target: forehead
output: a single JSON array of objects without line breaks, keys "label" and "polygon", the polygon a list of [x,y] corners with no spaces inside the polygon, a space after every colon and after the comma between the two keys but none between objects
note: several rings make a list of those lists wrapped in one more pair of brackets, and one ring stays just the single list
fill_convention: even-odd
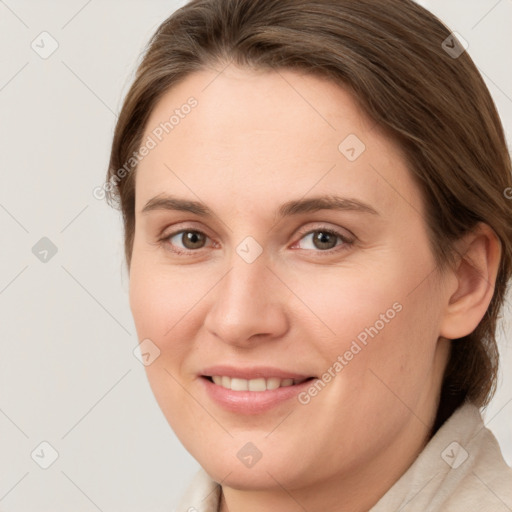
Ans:
[{"label": "forehead", "polygon": [[[300,74],[296,71],[282,70],[272,72],[259,70],[243,69],[230,66],[220,72],[205,70],[190,75],[164,95],[153,110],[144,132],[148,136],[156,126],[168,121],[177,110],[178,118],[173,120],[174,125],[168,139],[191,137],[190,144],[197,137],[199,141],[214,141],[222,146],[233,147],[232,140],[248,137],[256,141],[271,133],[278,134],[281,142],[308,141],[307,148],[322,142],[327,146],[332,146],[333,139],[339,138],[347,127],[361,134],[374,128],[374,123],[366,118],[356,104],[352,95],[332,82],[316,76]],[[189,98],[194,98],[198,104],[188,114],[179,116],[181,109],[189,111],[185,106]],[[305,149],[303,145],[296,144],[296,149]]]},{"label": "forehead", "polygon": [[153,110],[146,126],[143,141],[153,140],[154,146],[138,165],[136,184],[137,212],[152,196],[167,192],[180,193],[191,199],[193,195],[213,201],[237,202],[246,209],[271,200],[282,202],[282,195],[302,197],[306,194],[339,193],[361,197],[382,207],[396,209],[398,197],[410,203],[419,203],[418,191],[412,182],[400,148],[380,131],[373,121],[364,114],[351,94],[336,84],[323,78],[286,70],[267,72],[228,67],[222,71],[206,70],[192,74],[164,94]]}]

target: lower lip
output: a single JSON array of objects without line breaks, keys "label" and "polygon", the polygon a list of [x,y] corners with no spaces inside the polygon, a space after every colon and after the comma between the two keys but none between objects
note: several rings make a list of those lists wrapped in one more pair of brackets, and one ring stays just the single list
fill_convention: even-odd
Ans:
[{"label": "lower lip", "polygon": [[212,382],[204,377],[200,378],[203,383],[209,396],[217,403],[229,411],[244,414],[258,414],[269,410],[298,395],[302,391],[308,387],[314,379],[309,379],[299,384],[281,387],[273,390],[259,391],[234,391],[223,387]]}]

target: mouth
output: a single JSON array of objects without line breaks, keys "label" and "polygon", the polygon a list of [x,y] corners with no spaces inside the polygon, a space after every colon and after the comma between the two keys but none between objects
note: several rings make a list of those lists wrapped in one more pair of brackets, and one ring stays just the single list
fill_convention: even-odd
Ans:
[{"label": "mouth", "polygon": [[308,377],[295,379],[289,378],[270,377],[266,378],[262,377],[258,378],[248,379],[225,376],[214,375],[214,376],[203,375],[202,377],[207,380],[216,385],[232,391],[242,391],[261,392],[273,390],[284,387],[295,386],[314,379],[316,377]]},{"label": "mouth", "polygon": [[[316,377],[304,375],[263,367],[247,369],[240,369],[224,366],[219,366],[203,370],[199,376],[208,397],[216,404],[226,410],[240,414],[260,414],[268,411],[297,397],[300,392],[305,390]],[[295,404],[299,405],[299,401],[295,400]]]}]

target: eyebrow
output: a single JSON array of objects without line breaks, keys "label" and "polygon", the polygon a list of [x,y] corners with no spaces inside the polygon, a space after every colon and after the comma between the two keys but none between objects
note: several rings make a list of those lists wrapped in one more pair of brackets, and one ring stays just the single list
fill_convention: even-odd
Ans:
[{"label": "eyebrow", "polygon": [[[276,215],[280,218],[323,210],[331,210],[352,211],[380,216],[379,212],[369,205],[353,198],[346,198],[334,195],[326,195],[303,199],[291,200],[281,205],[277,210]],[[204,217],[211,217],[215,216],[212,210],[202,202],[187,200],[168,195],[160,195],[154,197],[148,201],[141,211],[144,214],[152,211],[159,210],[184,211]]]}]

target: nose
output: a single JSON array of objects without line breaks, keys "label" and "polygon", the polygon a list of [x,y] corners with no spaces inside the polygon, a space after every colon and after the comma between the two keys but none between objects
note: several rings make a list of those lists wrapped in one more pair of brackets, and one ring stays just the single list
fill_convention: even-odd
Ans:
[{"label": "nose", "polygon": [[265,258],[261,257],[252,263],[248,263],[235,254],[229,271],[212,291],[211,305],[205,318],[204,327],[213,335],[228,344],[240,347],[248,347],[283,336],[289,328],[287,316],[285,311],[286,289],[273,272],[267,267]]}]

